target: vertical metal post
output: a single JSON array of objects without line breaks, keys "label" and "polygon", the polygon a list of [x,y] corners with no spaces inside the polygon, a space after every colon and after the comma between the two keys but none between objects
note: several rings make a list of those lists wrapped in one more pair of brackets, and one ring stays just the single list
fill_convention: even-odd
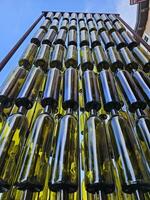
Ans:
[{"label": "vertical metal post", "polygon": [[143,45],[150,53],[150,45],[147,44],[134,30],[123,20],[120,16],[116,16],[124,25],[134,36],[137,40],[138,41],[142,44],[143,44]]},{"label": "vertical metal post", "polygon": [[34,28],[39,22],[45,14],[44,11],[38,18],[29,28],[24,34],[13,47],[3,59],[0,63],[0,71],[4,68],[7,63],[15,53],[21,45],[31,32]]}]

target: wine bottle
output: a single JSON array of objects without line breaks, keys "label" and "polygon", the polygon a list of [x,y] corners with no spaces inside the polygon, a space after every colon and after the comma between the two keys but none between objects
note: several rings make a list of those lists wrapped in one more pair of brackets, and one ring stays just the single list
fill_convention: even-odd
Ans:
[{"label": "wine bottle", "polygon": [[60,29],[60,30],[54,42],[55,46],[56,44],[60,44],[64,46],[65,46],[66,39],[67,35],[67,31],[64,29]]},{"label": "wine bottle", "polygon": [[1,86],[0,89],[0,103],[1,103],[3,107],[10,107],[13,103],[20,90],[20,89],[24,82],[26,77],[26,70],[22,67],[18,67],[14,69],[8,76],[4,81]]},{"label": "wine bottle", "polygon": [[70,20],[77,20],[77,13],[73,13],[75,12],[71,13]]},{"label": "wine bottle", "polygon": [[105,24],[108,20],[109,22],[109,19],[107,15],[105,14],[101,14],[100,16],[101,20],[105,22]]},{"label": "wine bottle", "polygon": [[51,22],[49,19],[45,19],[43,23],[41,24],[40,28],[45,30],[47,32]]},{"label": "wine bottle", "polygon": [[76,30],[77,32],[77,21],[74,19],[72,19],[69,24],[69,30]]},{"label": "wine bottle", "polygon": [[68,31],[68,27],[69,23],[68,25],[68,19],[63,19],[62,24],[61,22],[60,30],[63,29],[67,31]]},{"label": "wine bottle", "polygon": [[42,40],[46,33],[46,31],[45,30],[40,28],[41,29],[38,29],[34,36],[31,38],[31,43],[33,43],[37,45],[38,46],[40,46]]},{"label": "wine bottle", "polygon": [[17,166],[18,160],[18,158],[23,148],[23,146],[25,142],[26,134],[28,130],[28,123],[27,119],[25,115],[26,112],[23,107],[20,107],[20,108],[17,113],[13,114],[8,117],[0,135],[0,170],[0,191],[3,192],[7,191],[12,187],[10,186],[14,183],[15,175],[15,171]]},{"label": "wine bottle", "polygon": [[43,71],[44,71],[46,72],[48,67],[50,52],[50,46],[46,44],[42,44],[35,60],[35,64],[37,67],[41,67]]},{"label": "wine bottle", "polygon": [[17,172],[17,178],[15,184],[17,188],[21,190],[25,190],[27,189],[33,191],[39,192],[39,191],[43,190],[44,185],[46,176],[46,171],[47,169],[50,152],[52,138],[53,134],[54,124],[53,118],[49,115],[49,111],[46,109],[49,107],[46,107],[43,113],[38,116],[30,133],[29,134],[26,144],[21,155],[20,155],[18,167]]},{"label": "wine bottle", "polygon": [[83,75],[83,86],[84,98],[85,110],[87,111],[91,111],[89,110],[93,109],[98,111],[100,109],[101,105],[100,94],[100,90],[97,77],[95,73],[94,72],[90,70],[86,70]]},{"label": "wine bottle", "polygon": [[110,20],[111,20],[113,24],[117,21],[118,21],[117,17],[115,15],[111,14],[108,15],[108,16]]},{"label": "wine bottle", "polygon": [[105,25],[107,29],[110,34],[114,32],[115,30],[114,26],[112,25],[110,21],[107,21],[105,24]]},{"label": "wine bottle", "polygon": [[140,90],[143,96],[148,104],[149,106],[150,104],[150,78],[147,76],[146,75],[143,71],[139,70],[141,71],[136,71],[134,70],[132,74],[132,76],[135,81],[135,82]]},{"label": "wine bottle", "polygon": [[101,20],[97,22],[98,35],[99,34],[100,34],[105,31],[106,31],[106,30],[103,20],[102,22]]},{"label": "wine bottle", "polygon": [[104,109],[108,112],[109,112],[113,109],[120,110],[120,109],[122,106],[122,104],[119,98],[119,97],[116,87],[112,72],[107,70],[102,70],[99,74],[99,79],[101,91],[104,107]]},{"label": "wine bottle", "polygon": [[142,48],[138,46],[139,47],[134,47],[132,50],[133,53],[136,59],[140,62],[143,67],[143,69],[146,73],[150,72],[150,57],[143,48]]},{"label": "wine bottle", "polygon": [[115,43],[117,50],[119,50],[123,48],[124,47],[126,47],[126,45],[124,41],[119,33],[115,31],[114,30],[111,34],[112,38]]},{"label": "wine bottle", "polygon": [[114,46],[114,43],[111,38],[107,31],[102,31],[100,34],[100,36],[105,46],[105,49],[109,49],[107,48]]},{"label": "wine bottle", "polygon": [[90,48],[87,46],[82,46],[80,50],[81,64],[81,68],[84,72],[87,68],[88,69],[92,70],[93,68],[93,63],[92,54]]},{"label": "wine bottle", "polygon": [[[125,41],[129,49],[132,50],[133,48],[138,46],[137,40],[136,42],[135,40],[129,32],[123,31],[122,30],[121,34]],[[116,25],[118,22],[115,23],[115,24]]]},{"label": "wine bottle", "polygon": [[51,21],[52,21],[53,13],[54,12],[49,12],[47,13],[45,18],[50,20]]},{"label": "wine bottle", "polygon": [[57,33],[58,32],[59,20],[55,19],[54,18],[50,26],[50,29],[54,29]]},{"label": "wine bottle", "polygon": [[121,24],[123,23],[119,23],[121,22],[117,20],[118,21],[114,22],[114,25],[117,31],[121,34],[126,31],[125,27]]},{"label": "wine bottle", "polygon": [[97,46],[100,46],[101,45],[96,31],[94,30],[90,32],[91,48],[92,47],[93,48]]},{"label": "wine bottle", "polygon": [[69,45],[67,51],[65,61],[65,66],[68,68],[71,66],[75,68],[77,68],[78,64],[78,60],[77,47],[74,45]]},{"label": "wine bottle", "polygon": [[59,44],[56,45],[55,44],[52,52],[52,54],[50,63],[50,67],[55,68],[55,67],[59,69],[61,69],[63,64],[63,60],[65,49],[65,47],[63,45]]},{"label": "wine bottle", "polygon": [[44,73],[40,68],[32,67],[32,68],[29,73],[19,93],[15,101],[17,106],[23,106],[27,108],[28,109],[32,108],[33,104],[34,101],[38,94],[38,93],[40,90],[41,83],[44,78]]},{"label": "wine bottle", "polygon": [[68,46],[71,45],[73,45],[77,46],[77,31],[73,29],[70,29],[68,35]]},{"label": "wine bottle", "polygon": [[49,186],[51,190],[56,192],[62,189],[70,193],[77,191],[78,185],[78,138],[77,119],[71,114],[66,114],[65,116],[61,118],[59,123],[57,136],[56,147],[53,155],[52,166],[52,171],[50,176],[49,185]]},{"label": "wine bottle", "polygon": [[63,89],[64,87],[63,94],[63,103],[62,105],[65,110],[68,110],[66,109],[70,108],[74,110],[77,110],[78,106],[78,74],[76,69],[72,68],[69,68],[65,70],[63,80]]},{"label": "wine bottle", "polygon": [[95,115],[91,115],[87,120],[85,125],[84,134],[84,146],[85,152],[84,150],[85,158],[85,180],[86,190],[91,193],[94,193],[100,191],[98,190],[105,191],[105,193],[110,193],[114,191],[114,185],[112,177],[111,166],[111,161],[109,155],[106,136],[106,132],[104,124],[104,122],[99,119],[100,118]]},{"label": "wine bottle", "polygon": [[117,71],[117,69],[123,69],[124,65],[123,64],[120,56],[117,51],[115,47],[109,47],[107,50],[107,55],[111,64],[110,67],[113,72]]},{"label": "wine bottle", "polygon": [[61,83],[61,72],[56,68],[51,68],[53,69],[49,69],[47,76],[47,79],[43,95],[41,102],[42,106],[45,107],[49,105],[50,106],[55,109],[56,109],[56,108],[58,104],[59,99],[59,95]]},{"label": "wine bottle", "polygon": [[96,13],[95,12],[94,17],[97,23],[100,21],[102,21],[101,16],[100,18],[100,14]]},{"label": "wine bottle", "polygon": [[78,16],[78,22],[82,21],[82,19],[83,21],[85,17],[84,13],[79,13]]},{"label": "wine bottle", "polygon": [[150,139],[149,135],[150,125],[150,118],[145,115],[142,111],[143,110],[137,110],[136,113],[135,130],[137,134],[138,139],[145,155],[146,159],[149,169],[150,169]]},{"label": "wine bottle", "polygon": [[80,32],[84,30],[87,31],[88,31],[87,26],[84,20],[80,20],[79,22],[78,20],[79,26],[79,30]]},{"label": "wine bottle", "polygon": [[51,46],[56,36],[57,32],[55,29],[50,28],[49,30],[48,28],[48,31],[43,39],[42,44],[47,44],[47,45]]},{"label": "wine bottle", "polygon": [[112,116],[109,121],[108,123],[109,131],[112,143],[116,162],[117,162],[117,166],[119,170],[120,182],[121,180],[122,190],[126,193],[132,193],[139,189],[140,190],[145,192],[150,190],[150,179],[145,163],[143,156],[139,147],[139,143],[136,139],[129,122],[113,110],[112,111]]},{"label": "wine bottle", "polygon": [[146,107],[146,103],[140,91],[134,81],[131,75],[128,71],[124,70],[119,70],[116,74],[117,79],[121,90],[128,106],[130,112],[135,112],[138,108],[141,109],[145,109]]},{"label": "wine bottle", "polygon": [[86,16],[86,18],[87,22],[92,21],[93,21],[93,18],[91,13],[87,13]]},{"label": "wine bottle", "polygon": [[59,21],[61,19],[62,15],[60,12],[56,12],[53,18],[53,20],[56,19]]},{"label": "wine bottle", "polygon": [[121,57],[124,64],[126,70],[130,72],[134,69],[138,69],[138,64],[135,60],[132,54],[127,47],[123,47],[125,48],[121,48],[119,51]]},{"label": "wine bottle", "polygon": [[32,43],[30,43],[24,52],[19,61],[19,66],[23,66],[27,69],[31,69],[29,68],[31,67],[36,55],[38,48],[38,46],[36,44]]},{"label": "wine bottle", "polygon": [[63,20],[68,20],[69,21],[70,14],[67,12],[66,11],[63,15]]},{"label": "wine bottle", "polygon": [[99,46],[95,46],[93,49],[94,59],[97,69],[98,73],[99,72],[103,69],[108,69],[109,67],[109,62],[107,60],[106,56],[102,47],[98,45]]},{"label": "wine bottle", "polygon": [[97,31],[96,27],[93,20],[89,20],[91,21],[88,21],[88,26],[89,32],[96,31]]},{"label": "wine bottle", "polygon": [[85,46],[89,46],[89,42],[88,31],[86,30],[81,30],[80,33],[80,47]]}]

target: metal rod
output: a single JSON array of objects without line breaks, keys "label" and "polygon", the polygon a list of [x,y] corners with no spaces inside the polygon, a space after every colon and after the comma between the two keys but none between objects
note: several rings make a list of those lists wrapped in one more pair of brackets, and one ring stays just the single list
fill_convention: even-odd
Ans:
[{"label": "metal rod", "polygon": [[[70,14],[74,13],[79,14],[79,13],[88,14],[89,13],[93,15],[96,14],[101,14],[99,15],[103,14],[110,15],[111,14],[116,16],[120,16],[119,15],[118,13],[106,13],[92,12],[84,12],[80,11],[82,12],[72,11],[66,11],[66,12]],[[53,12],[54,14],[58,12],[62,14],[66,13],[65,12],[65,11],[41,11],[44,12],[46,14],[49,12]]]},{"label": "metal rod", "polygon": [[142,37],[141,37],[127,24],[120,16],[116,16],[125,26],[134,36],[137,40],[139,42],[142,44],[143,44],[143,45],[150,53],[150,45],[149,45],[144,41]]},{"label": "metal rod", "polygon": [[31,32],[34,28],[39,22],[45,14],[46,13],[42,13],[38,18],[29,28],[24,34],[13,47],[3,59],[0,63],[0,71],[4,68],[7,63],[15,53],[21,45]]}]

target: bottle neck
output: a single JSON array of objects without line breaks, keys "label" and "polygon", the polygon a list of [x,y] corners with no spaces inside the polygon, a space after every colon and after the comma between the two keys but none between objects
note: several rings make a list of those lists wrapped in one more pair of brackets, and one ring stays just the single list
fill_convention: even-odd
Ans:
[{"label": "bottle neck", "polygon": [[72,108],[68,108],[66,111],[66,114],[73,114],[74,113]]},{"label": "bottle neck", "polygon": [[51,106],[47,105],[44,109],[44,113],[48,113],[50,115],[52,113],[52,109]]},{"label": "bottle neck", "polygon": [[97,115],[97,111],[95,109],[91,109],[90,111],[90,115],[93,116],[93,115],[96,116]]},{"label": "bottle neck", "polygon": [[26,115],[27,111],[27,110],[24,106],[20,106],[18,109],[18,113],[22,113],[20,114]]},{"label": "bottle neck", "polygon": [[137,119],[138,118],[145,117],[145,112],[144,114],[143,110],[139,109],[137,109],[135,113]]},{"label": "bottle neck", "polygon": [[115,74],[116,74],[121,71],[123,70],[119,68],[117,68],[115,72]]},{"label": "bottle neck", "polygon": [[112,109],[111,111],[111,115],[112,117],[120,114],[118,112],[116,109]]}]

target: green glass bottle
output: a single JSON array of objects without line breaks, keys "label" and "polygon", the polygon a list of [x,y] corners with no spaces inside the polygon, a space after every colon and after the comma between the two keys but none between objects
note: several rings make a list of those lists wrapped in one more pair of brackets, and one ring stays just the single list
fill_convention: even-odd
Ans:
[{"label": "green glass bottle", "polygon": [[38,46],[40,46],[42,40],[46,33],[46,31],[45,30],[40,28],[40,29],[37,30],[35,34],[31,39],[31,43],[33,43],[37,45]]},{"label": "green glass bottle", "polygon": [[42,84],[44,77],[44,73],[40,68],[32,67],[32,68],[29,73],[19,93],[16,99],[16,104],[19,108],[19,106],[23,106],[27,108],[28,109],[32,108],[34,101],[38,94],[42,86]]},{"label": "green glass bottle", "polygon": [[50,65],[51,68],[55,68],[55,67],[61,70],[63,65],[63,60],[64,56],[65,48],[64,46],[60,44],[55,44],[53,49],[51,58]]},{"label": "green glass bottle", "polygon": [[42,44],[35,60],[35,64],[38,68],[39,66],[43,69],[42,70],[46,72],[48,67],[49,62],[50,50],[50,46],[46,44]]},{"label": "green glass bottle", "polygon": [[26,134],[28,130],[28,123],[27,119],[25,115],[26,111],[23,107],[20,107],[17,113],[13,114],[8,117],[0,135],[0,183],[0,192],[4,192],[10,189],[11,186],[14,182],[15,176],[15,172],[17,165],[19,156],[22,151],[23,146],[25,142]]},{"label": "green glass bottle", "polygon": [[78,61],[77,48],[75,45],[69,45],[67,50],[65,62],[65,65],[67,68],[72,67],[77,68],[78,64]]},{"label": "green glass bottle", "polygon": [[146,73],[150,72],[150,56],[149,55],[142,47],[138,46],[139,47],[134,47],[132,50],[133,54],[135,57],[140,63],[143,67],[143,71],[147,72]]},{"label": "green glass bottle", "polygon": [[100,190],[105,191],[105,193],[110,193],[114,191],[114,186],[111,169],[111,161],[109,155],[107,141],[106,136],[106,132],[104,122],[99,119],[100,118],[95,115],[93,115],[88,118],[85,124],[84,136],[85,160],[85,183],[87,191],[91,193],[97,192]]},{"label": "green glass bottle", "polygon": [[35,121],[32,129],[29,135],[23,151],[20,156],[17,172],[17,179],[15,184],[18,189],[23,190],[40,191],[43,189],[45,181],[46,176],[46,172],[50,153],[52,137],[53,135],[54,123],[53,118],[49,115],[49,111],[48,111],[46,106],[44,113],[40,114]]},{"label": "green glass bottle", "polygon": [[109,121],[108,123],[109,131],[113,147],[113,151],[115,156],[115,158],[119,172],[120,179],[122,187],[122,190],[127,193],[132,193],[139,189],[140,190],[146,192],[150,190],[150,175],[148,172],[143,155],[139,147],[139,144],[128,121],[113,110],[112,111],[112,116]]},{"label": "green glass bottle", "polygon": [[139,142],[144,153],[147,163],[148,169],[149,167],[149,173],[150,171],[150,134],[149,136],[150,130],[150,118],[145,115],[143,111],[138,109],[136,112],[135,128],[135,132],[136,131]]},{"label": "green glass bottle", "polygon": [[54,152],[52,164],[52,170],[49,182],[49,186],[52,191],[58,191],[59,189],[63,189],[71,193],[76,191],[78,186],[78,135],[77,124],[77,120],[73,115],[69,114],[68,114],[63,117],[60,120],[58,128],[58,135],[56,143],[56,148]]},{"label": "green glass bottle", "polygon": [[109,67],[109,61],[108,63],[107,58],[102,47],[100,46],[95,46],[93,49],[94,59],[95,65],[96,63],[97,71],[101,71],[103,69],[108,69]]},{"label": "green glass bottle", "polygon": [[26,69],[30,69],[32,65],[36,55],[38,48],[38,46],[36,44],[32,43],[30,43],[24,52],[19,61],[19,66],[24,66]]},{"label": "green glass bottle", "polygon": [[24,82],[26,77],[26,70],[22,67],[18,67],[10,73],[6,79],[2,84],[0,88],[0,102],[3,106],[4,107],[10,107],[13,103],[13,102],[18,94],[20,90],[20,89]]},{"label": "green glass bottle", "polygon": [[50,46],[51,46],[57,34],[57,31],[54,29],[50,28],[49,30],[48,28],[48,31],[43,39],[42,44],[46,44]]}]

